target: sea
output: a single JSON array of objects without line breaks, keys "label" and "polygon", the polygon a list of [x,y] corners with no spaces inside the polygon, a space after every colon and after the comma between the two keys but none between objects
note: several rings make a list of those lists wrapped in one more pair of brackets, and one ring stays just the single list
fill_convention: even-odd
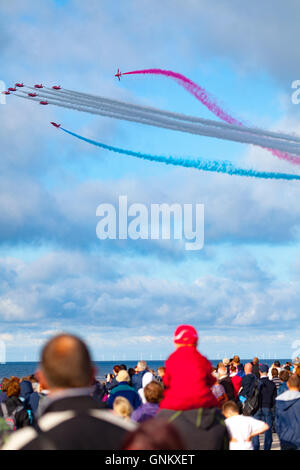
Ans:
[{"label": "sea", "polygon": [[[0,364],[0,381],[4,377],[16,376],[21,378],[25,376],[31,375],[37,371],[39,364],[38,362],[8,362],[4,364]],[[119,362],[113,361],[95,361],[94,364],[97,370],[96,374],[97,380],[104,380],[107,374],[112,372],[113,366]],[[147,363],[149,368],[155,370],[159,367],[164,365],[164,360],[148,360]],[[275,360],[279,361],[281,365],[292,360],[289,358],[284,358],[282,359],[264,359],[259,361],[270,366],[271,366]],[[128,369],[129,368],[135,368],[137,361],[124,361]],[[213,366],[216,366],[221,359],[210,359]],[[244,364],[253,360],[251,359],[243,359],[240,361]]]}]

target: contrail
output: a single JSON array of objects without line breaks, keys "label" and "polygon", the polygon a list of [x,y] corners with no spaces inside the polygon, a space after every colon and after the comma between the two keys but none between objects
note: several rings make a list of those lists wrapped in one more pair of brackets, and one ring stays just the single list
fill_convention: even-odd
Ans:
[{"label": "contrail", "polygon": [[285,180],[300,180],[300,175],[280,173],[255,171],[256,170],[237,168],[226,162],[222,161],[216,161],[194,160],[179,158],[151,155],[110,146],[100,142],[86,138],[61,127],[60,129],[70,135],[90,144],[104,149],[113,152],[137,158],[160,163],[188,168],[193,168],[198,170],[236,175],[250,177],[266,179]]},{"label": "contrail", "polygon": [[[58,97],[60,96],[70,100],[74,97],[78,97],[78,100],[84,101],[88,104],[95,105],[99,103],[118,106],[129,110],[148,112],[146,113],[164,116],[179,120],[203,124],[212,125],[216,127],[229,129],[239,131],[241,131],[241,126],[228,124],[223,122],[215,121],[194,116],[185,115],[185,114],[161,110],[157,108],[132,104],[85,93],[62,89],[58,91],[56,91],[50,88],[44,87],[45,92],[39,90],[38,94],[42,96],[48,95]],[[243,130],[252,134],[272,137],[292,142],[296,142],[300,143],[300,136],[290,135],[273,131],[264,130],[253,127],[243,126]],[[26,86],[32,90],[36,90],[32,87]]]},{"label": "contrail", "polygon": [[[300,156],[300,144],[292,142],[284,142],[280,140],[263,136],[251,135],[241,129],[235,131],[225,128],[219,129],[212,126],[206,126],[194,123],[190,123],[152,115],[150,116],[146,113],[138,112],[134,112],[128,109],[120,109],[116,106],[110,106],[106,104],[93,105],[78,101],[77,99],[60,97],[55,95],[56,100],[49,99],[48,92],[40,93],[41,96],[45,96],[50,104],[89,113],[145,124],[168,129],[200,135],[256,145],[263,147],[270,147],[279,150],[287,151]],[[38,102],[41,98],[30,98],[25,95],[15,93],[15,96],[18,96]],[[300,163],[300,158],[293,156],[289,156],[295,162]]]},{"label": "contrail", "polygon": [[[226,122],[230,124],[236,124],[240,126],[244,126],[243,122],[239,121],[226,112],[217,104],[215,99],[203,88],[198,85],[183,75],[172,71],[160,69],[146,69],[142,70],[138,70],[129,72],[121,73],[121,75],[144,74],[162,75],[173,79],[182,86],[198,100],[202,102],[209,110],[221,119]],[[280,152],[276,149],[272,148],[267,148],[273,155],[279,158],[290,162],[294,164],[300,164],[300,162],[294,157],[288,153],[284,153]]]}]

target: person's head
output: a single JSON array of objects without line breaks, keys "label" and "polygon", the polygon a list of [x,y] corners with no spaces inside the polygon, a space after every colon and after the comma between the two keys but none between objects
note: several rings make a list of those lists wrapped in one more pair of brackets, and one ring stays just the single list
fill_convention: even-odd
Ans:
[{"label": "person's head", "polygon": [[1,384],[1,388],[2,392],[6,392],[7,391],[7,387],[10,381],[9,379],[5,377],[4,379],[3,377]]},{"label": "person's head", "polygon": [[279,376],[278,369],[275,367],[271,369],[271,372],[272,378],[275,378]]},{"label": "person's head", "polygon": [[223,415],[227,418],[234,416],[239,415],[239,409],[237,405],[234,401],[228,401],[223,405],[222,410]]},{"label": "person's head", "polygon": [[226,367],[229,365],[230,361],[230,359],[228,358],[223,358],[222,364]]},{"label": "person's head", "polygon": [[159,383],[155,381],[151,381],[150,383],[145,386],[144,391],[145,398],[147,402],[152,403],[159,404],[163,397],[163,388],[160,383]]},{"label": "person's head", "polygon": [[135,369],[134,368],[130,368],[128,369],[128,373],[130,377],[131,378],[135,373]]},{"label": "person's head", "polygon": [[267,376],[269,369],[268,365],[266,364],[262,364],[259,368],[260,376],[263,377]]},{"label": "person's head", "polygon": [[6,392],[8,398],[13,397],[19,397],[20,393],[20,387],[19,383],[15,380],[9,381]]},{"label": "person's head", "polygon": [[162,378],[164,377],[165,373],[165,368],[164,366],[160,366],[157,370],[158,376]]},{"label": "person's head", "polygon": [[282,370],[279,374],[279,379],[283,382],[287,382],[287,379],[288,381],[290,375],[288,371],[284,369],[285,370]]},{"label": "person's head", "polygon": [[119,368],[121,369],[119,370],[127,370],[127,366],[124,364],[120,364]]},{"label": "person's head", "polygon": [[179,433],[174,425],[160,418],[150,419],[141,423],[135,431],[127,433],[121,450],[185,450],[186,448]]},{"label": "person's head", "polygon": [[288,389],[291,391],[300,391],[300,378],[298,375],[294,374],[291,374],[287,382]]},{"label": "person's head", "polygon": [[289,373],[291,369],[292,368],[288,365],[285,365],[284,368],[284,370],[288,371]]},{"label": "person's head", "polygon": [[138,372],[141,372],[147,369],[147,362],[143,360],[142,360],[137,363],[137,367],[136,367]]},{"label": "person's head", "polygon": [[176,347],[189,346],[191,346],[196,347],[198,343],[198,335],[196,330],[193,326],[189,325],[180,325],[180,326],[176,328],[175,333],[174,331],[173,341]]},{"label": "person's head", "polygon": [[119,382],[130,382],[130,378],[129,374],[127,370],[120,370],[117,376],[116,377],[116,381]]},{"label": "person's head", "polygon": [[245,376],[246,375],[251,374],[253,369],[253,367],[251,363],[246,363],[244,367]]},{"label": "person's head", "polygon": [[118,374],[120,370],[120,366],[118,365],[114,365],[113,368],[113,372],[116,377],[117,375]]},{"label": "person's head", "polygon": [[225,376],[229,375],[227,373],[227,368],[224,366],[220,366],[218,369],[218,377],[220,378],[224,376]]},{"label": "person's head", "polygon": [[235,365],[231,365],[230,368],[230,373],[232,374],[236,374],[237,372],[237,367]]},{"label": "person's head", "polygon": [[126,420],[129,420],[131,415],[133,411],[133,409],[130,403],[126,398],[121,396],[117,396],[114,400],[113,405],[113,410],[116,415]]},{"label": "person's head", "polygon": [[274,360],[274,367],[280,368],[280,363],[277,359],[275,362]]},{"label": "person's head", "polygon": [[86,345],[81,339],[75,336],[67,334],[61,334],[48,341],[42,351],[41,358],[41,363],[39,373],[39,378],[44,388],[51,391],[87,387],[91,386],[94,380],[94,370],[91,359],[90,354]]},{"label": "person's head", "polygon": [[252,364],[259,364],[259,360],[258,357],[254,357],[252,361]]},{"label": "person's head", "polygon": [[235,355],[233,358],[233,363],[235,364],[239,364],[240,363],[240,359],[238,355]]}]

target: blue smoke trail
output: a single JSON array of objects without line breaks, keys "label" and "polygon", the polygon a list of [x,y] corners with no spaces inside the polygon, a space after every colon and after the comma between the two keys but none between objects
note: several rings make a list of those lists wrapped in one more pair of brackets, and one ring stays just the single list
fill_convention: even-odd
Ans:
[{"label": "blue smoke trail", "polygon": [[234,167],[231,163],[223,161],[216,161],[194,160],[161,156],[150,155],[123,149],[92,140],[79,135],[64,128],[60,127],[61,130],[77,138],[90,144],[113,152],[150,161],[188,168],[192,168],[200,170],[227,174],[266,179],[287,180],[300,180],[300,175],[280,173],[255,171],[250,169],[243,169]]}]

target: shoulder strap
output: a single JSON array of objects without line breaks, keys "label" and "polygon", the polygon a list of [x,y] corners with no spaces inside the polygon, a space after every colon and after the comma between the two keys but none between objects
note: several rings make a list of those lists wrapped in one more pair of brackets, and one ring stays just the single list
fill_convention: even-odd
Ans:
[{"label": "shoulder strap", "polygon": [[5,403],[3,402],[1,402],[1,407],[4,419],[8,418],[9,417],[7,407]]}]

